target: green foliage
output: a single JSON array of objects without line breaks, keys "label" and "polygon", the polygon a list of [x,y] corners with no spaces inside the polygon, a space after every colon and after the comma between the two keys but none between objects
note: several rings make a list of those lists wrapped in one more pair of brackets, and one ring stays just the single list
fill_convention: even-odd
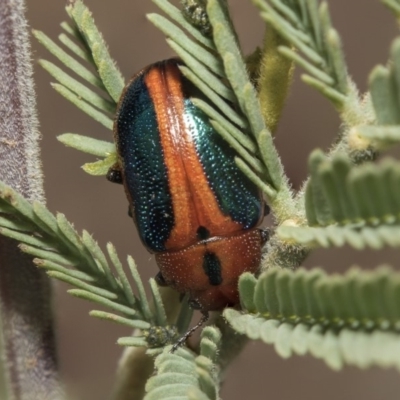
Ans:
[{"label": "green foliage", "polygon": [[[109,53],[106,45],[94,22],[90,12],[81,0],[77,0],[67,7],[67,11],[71,19],[71,23],[63,22],[61,26],[65,32],[58,37],[65,49],[57,44],[40,31],[33,31],[34,35],[63,65],[92,86],[88,86],[83,84],[51,62],[44,60],[40,60],[40,65],[49,72],[58,83],[53,84],[54,89],[79,108],[108,129],[112,130],[113,118],[120,95],[125,84],[124,80]],[[107,144],[101,143],[103,147],[108,145],[107,152],[99,154],[98,147],[100,143],[94,139],[90,142],[89,138],[75,134],[67,136],[63,135],[59,139],[67,145],[88,153],[103,157],[100,161],[84,164],[83,169],[91,175],[105,175],[109,168],[116,162],[115,146],[111,141]],[[71,53],[79,59],[71,57]],[[96,73],[90,72],[94,68]]]},{"label": "green foliage", "polygon": [[[317,268],[310,271],[301,268],[294,272],[273,268],[256,279],[249,273],[243,274],[240,279],[240,294],[248,314],[231,309],[224,310],[224,316],[236,331],[246,335],[253,340],[260,339],[268,344],[273,344],[278,354],[287,359],[293,354],[304,355],[308,353],[325,361],[327,365],[334,369],[340,369],[346,364],[364,368],[376,365],[383,367],[395,367],[400,370],[398,339],[400,324],[400,274],[387,267],[380,267],[373,271],[362,271],[357,268],[352,268],[344,275],[337,274],[329,276],[322,270]],[[249,296],[249,287],[253,287],[253,296]]]},{"label": "green foliage", "polygon": [[363,146],[372,144],[371,145],[378,150],[385,150],[390,147],[399,143],[400,141],[400,126],[385,126],[366,125],[362,126],[359,126],[354,129],[351,134],[355,140],[365,139],[365,143],[363,143]]},{"label": "green foliage", "polygon": [[400,244],[400,164],[392,159],[386,158],[378,165],[370,163],[355,167],[351,163],[348,157],[338,153],[329,160],[321,151],[315,150],[310,157],[309,163],[311,178],[307,186],[305,195],[307,219],[311,227],[300,227],[280,226],[277,232],[282,239],[311,247],[320,246],[324,247],[349,245],[360,250],[366,247],[381,249],[385,244],[397,248]]},{"label": "green foliage", "polygon": [[[349,245],[357,249],[368,247],[379,249],[385,246],[398,247],[400,242],[400,226],[399,222],[400,208],[400,164],[392,159],[384,158],[379,164],[369,163],[356,167],[347,155],[339,152],[329,159],[321,150],[315,150],[309,158],[310,179],[305,189],[305,205],[308,222],[311,227],[280,226],[277,232],[282,240],[309,247],[325,247]],[[400,93],[399,73],[400,67],[400,39],[396,39],[391,48],[391,62],[388,67],[378,66],[371,73],[369,82],[371,91],[371,97],[376,116],[376,125],[361,125],[351,129],[347,140],[355,148],[383,150],[398,143],[400,136],[398,115],[400,111],[398,100]]]},{"label": "green foliage", "polygon": [[[152,279],[150,285],[154,307],[150,307],[146,294],[135,263],[132,258],[128,257],[130,277],[137,289],[137,295],[135,295],[114,247],[110,242],[107,246],[107,253],[111,263],[87,231],[79,235],[63,214],[52,215],[41,203],[30,203],[8,186],[0,182],[0,233],[21,242],[20,247],[22,251],[33,256],[35,264],[46,271],[49,276],[65,282],[75,287],[67,291],[73,296],[88,300],[113,311],[112,313],[96,310],[89,312],[92,316],[122,324],[142,331],[140,336],[121,338],[118,343],[125,346],[135,346],[158,347],[175,342],[181,333],[185,332],[190,321],[191,312],[186,305],[178,318],[180,330],[168,325],[163,303],[157,286]],[[158,336],[152,333],[159,332]]]},{"label": "green foliage", "polygon": [[[345,156],[338,154],[329,160],[321,158],[321,152],[315,151],[310,158],[311,173],[312,177],[306,190],[311,193],[306,195],[310,200],[307,206],[307,217],[311,225],[325,225],[336,223],[345,225],[352,224],[371,225],[375,226],[379,224],[393,224],[397,222],[400,211],[400,206],[398,189],[400,182],[400,164],[389,158],[384,159],[379,165],[369,163],[356,167],[352,167],[351,163]],[[314,178],[321,189],[320,197],[315,193]]]},{"label": "green foliage", "polygon": [[278,235],[282,240],[287,241],[312,248],[319,247],[325,248],[334,247],[340,247],[348,245],[358,250],[369,248],[378,250],[388,246],[397,248],[400,247],[400,226],[392,226],[382,225],[384,226],[373,227],[365,226],[361,227],[343,226],[313,227],[289,227],[283,226],[278,229]]},{"label": "green foliage", "polygon": [[306,1],[264,0],[252,0],[260,9],[262,18],[276,30],[291,46],[285,44],[278,49],[283,55],[304,69],[307,73],[302,76],[302,80],[319,91],[334,103],[338,109],[342,109],[350,90],[350,83],[342,50],[340,38],[337,32],[332,26],[326,1],[319,4],[317,0]]},{"label": "green foliage", "polygon": [[215,363],[221,337],[219,330],[211,327],[207,327],[202,332],[200,344],[200,354],[197,356],[188,350],[181,348],[171,355],[167,347],[155,360],[156,375],[149,379],[146,385],[146,393],[145,400],[162,399],[186,399],[190,400],[195,399],[214,400],[218,400],[218,368]]},{"label": "green foliage", "polygon": [[90,12],[83,2],[78,0],[66,8],[72,20],[74,21],[85,44],[89,49],[98,73],[103,85],[110,96],[117,103],[125,84],[124,79],[116,66],[115,62],[110,57],[106,44],[96,26]]},{"label": "green foliage", "polygon": [[[245,61],[228,10],[226,0],[182,0],[183,11],[166,0],[152,0],[167,15],[149,14],[148,19],[166,35],[168,44],[184,62],[181,71],[202,93],[192,101],[209,116],[211,124],[237,153],[236,163],[268,198],[278,226],[269,243],[263,262],[267,271],[257,278],[246,273],[239,281],[241,304],[245,312],[228,309],[223,314],[235,331],[274,345],[281,357],[310,353],[336,370],[347,364],[365,368],[372,365],[400,368],[398,338],[400,326],[400,275],[388,268],[381,267],[371,273],[352,268],[346,275],[327,275],[320,269],[292,271],[312,248],[349,245],[358,249],[400,245],[400,163],[387,158],[380,164],[363,162],[375,158],[377,152],[399,142],[400,54],[400,38],[394,42],[388,67],[379,66],[371,73],[370,84],[371,93],[359,100],[357,90],[349,78],[338,33],[332,26],[326,2],[314,0],[253,0],[261,11],[261,16],[273,30],[274,37]],[[141,331],[139,335],[120,338],[117,342],[123,346],[145,346],[150,355],[157,355],[156,364],[157,374],[148,381],[146,398],[218,399],[218,351],[221,335],[215,328],[204,328],[200,344],[200,356],[182,348],[170,355],[167,348],[161,353],[160,347],[174,342],[190,323],[191,313],[186,301],[175,323],[170,324],[155,280],[150,281],[153,306],[149,303],[132,257],[128,259],[130,274],[128,278],[113,246],[107,247],[109,261],[87,231],[80,236],[62,214],[54,216],[41,205],[29,203],[9,188],[0,183],[0,233],[20,241],[22,250],[36,257],[34,262],[51,276],[72,284],[71,294],[97,303],[113,312],[94,310],[89,314],[95,317],[119,323]],[[68,69],[72,70],[79,80],[49,61],[41,60],[41,65],[59,82],[53,85],[57,91],[93,118],[110,129],[124,81],[109,53],[89,11],[81,1],[77,0],[66,7],[72,22],[62,24],[61,47],[41,32],[33,32],[39,41]],[[284,172],[270,132],[276,126],[290,80],[292,62],[307,71],[301,78],[331,100],[346,123],[329,154],[316,149],[309,158],[310,177],[303,190],[294,196]],[[68,132],[58,138],[65,145],[101,158],[98,162],[83,165],[84,170],[94,175],[104,175],[116,161],[115,144]],[[283,84],[285,93],[269,93],[268,76],[262,72],[269,66],[264,60],[274,53],[273,70],[283,72],[278,80]],[[398,14],[397,0],[382,0]],[[271,109],[272,98],[279,99],[276,109]],[[132,291],[131,280],[135,283],[137,295]],[[285,270],[276,270],[275,265],[284,266]]]},{"label": "green foliage", "polygon": [[391,57],[387,67],[380,65],[376,66],[370,74],[369,83],[372,103],[376,117],[376,125],[361,125],[354,128],[350,133],[349,142],[354,143],[355,147],[367,148],[368,146],[377,150],[384,150],[396,144],[400,141],[400,129],[399,125],[400,121],[400,106],[399,102],[400,94],[400,37],[393,41],[391,48]]},{"label": "green foliage", "polygon": [[399,112],[400,108],[398,97],[400,90],[400,38],[394,41],[391,50],[391,59],[392,61],[388,67],[386,67],[379,65],[375,67],[370,76],[370,82],[369,82],[372,100],[374,107],[378,125],[398,125],[400,122]]},{"label": "green foliage", "polygon": [[76,149],[86,153],[92,154],[99,157],[102,157],[103,159],[93,163],[84,164],[82,167],[86,172],[92,175],[105,175],[108,171],[109,168],[117,162],[117,156],[115,150],[115,146],[113,143],[99,140],[78,134],[67,133],[62,135],[58,136],[58,140],[65,145]]}]

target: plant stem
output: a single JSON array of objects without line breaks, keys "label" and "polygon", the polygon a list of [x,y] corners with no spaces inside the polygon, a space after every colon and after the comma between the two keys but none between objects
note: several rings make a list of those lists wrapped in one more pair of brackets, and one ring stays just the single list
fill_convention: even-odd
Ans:
[{"label": "plant stem", "polygon": [[[4,383],[7,388],[6,400],[20,400],[43,399],[56,400],[64,397],[58,378],[51,308],[51,289],[48,279],[43,272],[35,268],[30,258],[22,254],[13,240],[0,237],[0,311],[2,348],[0,348]],[[33,83],[27,25],[24,15],[24,0],[2,0],[0,4],[0,178],[30,200],[44,201],[43,182],[40,159],[38,123],[36,113],[36,104]]]}]

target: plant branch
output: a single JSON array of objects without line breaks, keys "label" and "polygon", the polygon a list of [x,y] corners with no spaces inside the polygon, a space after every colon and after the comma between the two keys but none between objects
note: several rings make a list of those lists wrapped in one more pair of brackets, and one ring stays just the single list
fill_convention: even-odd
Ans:
[{"label": "plant branch", "polygon": [[[5,373],[6,399],[59,399],[64,398],[58,377],[57,365],[51,308],[51,289],[49,281],[45,274],[34,266],[30,257],[22,254],[13,240],[0,236],[0,312],[3,346],[0,351]],[[44,202],[43,181],[38,143],[40,137],[36,112],[36,105],[30,59],[30,46],[28,40],[27,25],[24,15],[24,2],[20,0],[5,0],[0,3],[0,178],[12,186],[27,199]]]},{"label": "plant branch", "polygon": [[400,313],[397,305],[399,301],[400,274],[387,266],[381,266],[372,271],[363,271],[356,267],[351,268],[345,275],[336,274],[329,276],[319,268],[308,270],[301,268],[294,272],[273,268],[256,279],[249,273],[241,275],[239,286],[242,303],[249,313],[241,313],[233,309],[225,309],[224,316],[235,331],[241,333],[254,340],[260,339],[267,344],[274,344],[276,350],[281,357],[288,358],[294,353],[300,355],[311,353],[314,357],[322,359],[332,368],[337,370],[348,364],[363,368],[375,365],[400,368],[398,344],[399,324]]},{"label": "plant branch", "polygon": [[375,117],[368,95],[360,96],[357,88],[348,74],[339,34],[332,25],[327,2],[325,1],[312,0],[305,2],[289,2],[282,0],[252,0],[260,10],[261,17],[283,37],[290,45],[283,45],[278,48],[281,55],[292,61],[303,69],[306,73],[301,77],[304,82],[317,90],[332,102],[344,123],[338,135],[338,139],[332,148],[331,153],[346,152],[352,156],[354,162],[358,163],[373,159],[376,154],[369,149],[354,149],[354,141],[349,141],[349,136],[353,127],[358,125],[374,123]]}]

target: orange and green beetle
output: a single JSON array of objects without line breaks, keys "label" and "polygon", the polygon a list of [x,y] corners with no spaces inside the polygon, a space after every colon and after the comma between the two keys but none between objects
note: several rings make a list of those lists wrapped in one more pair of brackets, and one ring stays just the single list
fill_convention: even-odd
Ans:
[{"label": "orange and green beetle", "polygon": [[191,96],[202,96],[198,91],[179,71],[179,59],[169,59],[148,66],[135,75],[125,88],[120,99],[114,124],[114,133],[118,156],[118,164],[109,171],[108,178],[113,181],[123,183],[130,205],[130,213],[136,224],[142,241],[149,251],[154,253],[160,270],[157,281],[170,286],[180,292],[189,294],[191,306],[206,312],[220,309],[238,304],[238,278],[244,271],[255,272],[259,269],[262,246],[267,239],[267,232],[257,228],[267,211],[260,191],[242,172],[234,162],[235,153],[213,128],[204,112],[193,104]]}]

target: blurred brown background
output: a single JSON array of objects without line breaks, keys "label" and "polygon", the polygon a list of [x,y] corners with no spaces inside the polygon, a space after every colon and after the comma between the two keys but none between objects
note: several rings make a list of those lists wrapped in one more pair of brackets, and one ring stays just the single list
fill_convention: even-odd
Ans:
[{"label": "blurred brown background", "polygon": [[[122,258],[128,253],[134,256],[144,277],[154,276],[156,268],[152,258],[139,244],[133,223],[127,216],[127,203],[121,187],[113,185],[102,178],[93,178],[85,174],[79,167],[91,158],[61,145],[55,137],[64,132],[81,133],[103,139],[111,139],[111,133],[63,99],[50,88],[50,77],[36,65],[35,70],[41,126],[43,137],[43,161],[46,178],[45,185],[50,210],[64,212],[80,231],[83,227],[93,234],[103,247],[109,239],[115,244]],[[362,371],[349,367],[338,373],[330,370],[320,361],[307,357],[294,357],[288,360],[279,359],[272,347],[253,341],[230,368],[221,396],[225,399],[326,399],[395,399],[400,388],[398,372],[373,369]],[[114,372],[121,350],[115,343],[118,337],[129,334],[129,330],[87,317],[92,305],[66,295],[67,285],[56,283],[54,308],[57,315],[58,340],[61,368],[70,398],[76,400],[102,400],[108,398],[112,385]],[[299,70],[286,106],[276,139],[276,143],[293,186],[297,189],[306,175],[307,154],[315,147],[327,148],[337,133],[340,123],[331,105],[322,97],[299,81]],[[145,18],[145,13],[157,11],[151,1],[110,1],[86,0],[117,62],[126,78],[145,65],[172,55],[162,36]],[[341,34],[350,72],[361,91],[365,90],[369,72],[376,63],[386,63],[390,43],[397,33],[394,17],[376,0],[333,0],[329,2],[334,25]],[[306,262],[307,266],[321,266],[329,270],[345,270],[354,263],[373,268],[382,259],[393,264],[397,253],[393,251],[359,253],[348,249],[344,253],[332,250],[315,252]],[[230,0],[232,13],[246,54],[262,42],[263,24],[250,0]],[[28,0],[28,20],[33,28],[42,30],[55,39],[60,32],[59,23],[67,18],[64,9],[65,2],[60,0]],[[34,59],[43,58],[54,59],[33,40]]]}]

